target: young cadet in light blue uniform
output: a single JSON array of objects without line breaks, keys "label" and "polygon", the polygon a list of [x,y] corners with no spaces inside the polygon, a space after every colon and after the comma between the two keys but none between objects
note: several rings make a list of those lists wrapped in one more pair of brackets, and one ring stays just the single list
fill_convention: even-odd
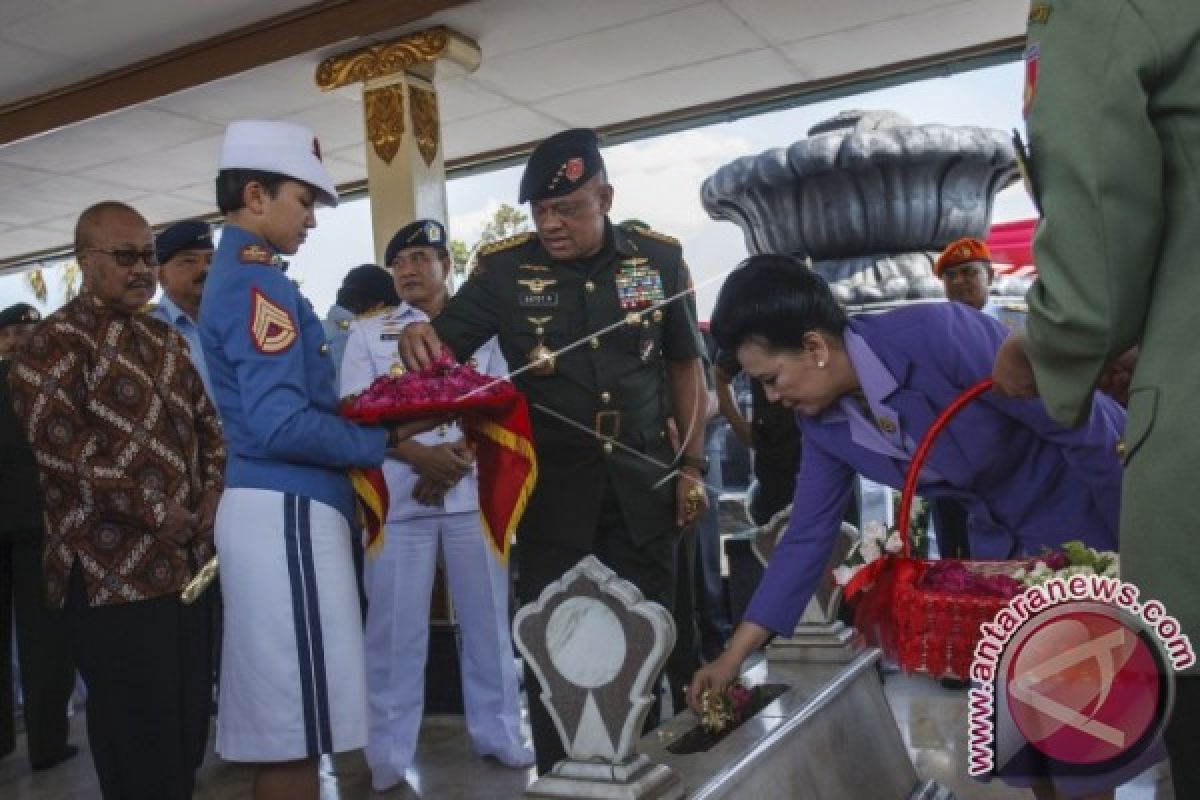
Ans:
[{"label": "young cadet in light blue uniform", "polygon": [[[500,561],[485,539],[480,517],[476,469],[462,430],[456,425],[445,425],[402,444],[384,466],[390,501],[382,544],[367,557],[366,658],[370,724],[367,757],[375,790],[385,791],[401,782],[414,757],[423,710],[430,596],[440,546],[463,639],[463,688],[467,729],[476,752],[518,769],[533,765],[533,754],[522,741],[519,690],[509,630],[507,565]],[[401,229],[390,241],[385,254],[403,303],[385,314],[353,323],[340,375],[343,397],[363,392],[377,377],[404,370],[397,347],[400,332],[411,322],[427,321],[441,310],[448,297],[447,281],[451,267],[444,227],[434,220],[419,220]],[[494,338],[478,350],[470,361],[480,373],[502,377],[508,369]]]},{"label": "young cadet in light blue uniform", "polygon": [[421,426],[363,428],[338,417],[334,373],[321,323],[310,305],[279,267],[279,254],[294,254],[315,222],[314,203],[337,204],[336,191],[321,162],[317,140],[303,127],[282,122],[238,121],[227,128],[217,182],[217,202],[227,221],[209,273],[200,310],[200,331],[215,400],[224,424],[228,453],[226,486],[215,523],[222,592],[226,610],[216,750],[226,760],[258,763],[255,798],[318,798],[317,756],[364,747],[366,743],[366,704],[362,633],[351,554],[349,521],[355,511],[347,468],[380,465],[387,449]]}]

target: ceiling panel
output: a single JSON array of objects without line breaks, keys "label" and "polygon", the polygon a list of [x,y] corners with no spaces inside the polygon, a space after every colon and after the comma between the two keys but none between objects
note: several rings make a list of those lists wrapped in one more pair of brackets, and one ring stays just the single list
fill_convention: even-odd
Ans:
[{"label": "ceiling panel", "polygon": [[154,0],[73,0],[69,2],[43,2],[36,13],[23,12],[4,24],[1,35],[5,41],[22,44],[30,48],[111,69],[136,62],[206,38],[310,4],[311,0],[256,0],[252,4],[241,0]]},{"label": "ceiling panel", "polygon": [[706,3],[678,11],[492,59],[474,80],[486,88],[498,90],[520,102],[530,102],[596,85],[610,83],[739,52],[761,49],[763,42],[719,3]]},{"label": "ceiling panel", "polygon": [[783,57],[771,50],[757,50],[639,77],[633,93],[626,81],[581,90],[538,102],[537,107],[552,116],[578,126],[596,126],[610,123],[610,109],[620,107],[627,118],[634,119],[660,113],[663,109],[663,98],[668,98],[682,106],[692,106],[711,101],[714,96],[732,97],[803,80],[800,71]]},{"label": "ceiling panel", "polygon": [[85,79],[96,70],[93,66],[71,59],[45,53],[13,43],[0,42],[0,75],[4,76],[0,83],[0,104],[5,104],[44,92],[48,87],[61,86]]},{"label": "ceiling panel", "polygon": [[[903,0],[899,2],[882,2],[878,0],[809,0],[791,4],[791,11],[777,0],[724,0],[726,6],[769,43],[776,44],[795,42],[818,37],[834,32],[851,30],[883,20],[900,18],[931,9],[952,7],[961,4],[966,0]],[[937,35],[938,28],[926,29],[922,38],[926,41]]]},{"label": "ceiling panel", "polygon": [[570,39],[587,32],[623,27],[633,21],[656,17],[685,7],[706,4],[701,0],[605,0],[601,2],[580,2],[576,0],[491,0],[457,7],[434,15],[430,21],[453,27],[477,40],[485,52],[496,57]]},{"label": "ceiling panel", "polygon": [[857,35],[872,42],[871,48],[847,47],[847,34],[829,34],[776,48],[804,72],[818,79],[868,69],[879,65],[913,60],[927,54],[929,47],[928,32],[936,29],[938,46],[945,50],[952,50],[976,44],[981,30],[993,31],[997,36],[1013,36],[1023,32],[1027,10],[1023,10],[1014,3],[995,3],[990,0],[974,0],[949,7],[878,21],[857,29]]}]

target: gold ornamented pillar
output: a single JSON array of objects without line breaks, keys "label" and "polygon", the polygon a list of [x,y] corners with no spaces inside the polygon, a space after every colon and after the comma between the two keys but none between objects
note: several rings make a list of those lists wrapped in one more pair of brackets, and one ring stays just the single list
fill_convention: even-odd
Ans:
[{"label": "gold ornamented pillar", "polygon": [[368,188],[371,200],[373,234],[376,258],[381,265],[387,242],[396,230],[416,218],[433,218],[445,223],[447,215],[444,165],[437,94],[433,79],[439,63],[445,62],[467,73],[477,69],[482,53],[475,42],[444,27],[434,27],[385,42],[327,58],[317,67],[316,84],[326,91],[362,82]]}]

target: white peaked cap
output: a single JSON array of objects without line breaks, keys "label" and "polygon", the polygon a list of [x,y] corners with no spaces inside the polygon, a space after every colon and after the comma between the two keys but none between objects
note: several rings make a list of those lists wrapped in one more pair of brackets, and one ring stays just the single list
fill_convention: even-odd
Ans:
[{"label": "white peaked cap", "polygon": [[319,200],[332,207],[338,204],[338,195],[333,181],[323,165],[319,142],[311,130],[300,125],[280,121],[258,120],[238,120],[227,126],[220,156],[219,169],[244,169],[274,172],[308,184],[317,192]]}]

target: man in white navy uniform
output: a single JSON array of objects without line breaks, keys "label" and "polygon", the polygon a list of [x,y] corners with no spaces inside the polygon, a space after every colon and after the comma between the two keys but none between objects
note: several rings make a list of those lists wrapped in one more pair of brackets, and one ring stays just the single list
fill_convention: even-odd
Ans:
[{"label": "man in white navy uniform", "polygon": [[[390,498],[384,536],[368,550],[366,569],[367,596],[366,655],[370,726],[367,751],[374,789],[382,792],[402,782],[414,755],[423,711],[430,597],[440,547],[463,640],[463,687],[467,730],[476,751],[517,769],[533,765],[533,752],[522,742],[519,691],[509,630],[507,566],[484,536],[479,510],[477,474],[471,449],[458,425],[448,424],[401,443],[383,466]],[[432,320],[446,304],[451,265],[444,226],[433,220],[419,220],[402,228],[390,241],[385,255],[403,304],[379,316],[358,320],[352,325],[341,370],[342,397],[360,394],[379,376],[404,372],[396,341],[407,323]],[[470,364],[481,373],[502,377],[508,369],[494,338],[475,352]]]}]

